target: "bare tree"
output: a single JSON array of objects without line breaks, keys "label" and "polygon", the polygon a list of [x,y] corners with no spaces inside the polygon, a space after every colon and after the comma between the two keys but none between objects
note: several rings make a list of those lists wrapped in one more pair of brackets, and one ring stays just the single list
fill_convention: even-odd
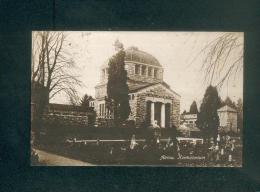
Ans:
[{"label": "bare tree", "polygon": [[204,82],[208,85],[213,85],[221,88],[225,81],[229,81],[230,77],[232,76],[236,77],[237,73],[243,69],[243,38],[242,33],[224,33],[212,41],[207,44],[200,52],[197,57],[202,54],[206,52],[206,56],[203,61],[201,69],[204,74]]},{"label": "bare tree", "polygon": [[37,31],[32,33],[32,68],[31,79],[33,83],[38,83],[45,87],[48,91],[48,99],[53,99],[58,93],[64,93],[68,96],[74,100],[79,100],[79,98],[76,89],[77,86],[81,86],[81,82],[75,74],[75,64],[70,54],[67,50],[69,46],[69,42],[67,42],[67,36],[62,32]]}]

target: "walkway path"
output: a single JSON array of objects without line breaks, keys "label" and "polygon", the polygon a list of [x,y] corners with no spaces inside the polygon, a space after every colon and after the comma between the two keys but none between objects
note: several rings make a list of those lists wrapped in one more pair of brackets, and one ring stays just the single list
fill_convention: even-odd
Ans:
[{"label": "walkway path", "polygon": [[38,155],[39,155],[39,159],[41,163],[45,164],[47,166],[94,166],[94,165],[89,163],[73,159],[72,159],[58,155],[47,152],[41,150],[35,149]]}]

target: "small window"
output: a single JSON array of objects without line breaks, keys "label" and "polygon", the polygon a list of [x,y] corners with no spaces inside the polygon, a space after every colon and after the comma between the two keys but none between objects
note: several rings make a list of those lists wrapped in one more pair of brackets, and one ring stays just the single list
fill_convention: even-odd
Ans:
[{"label": "small window", "polygon": [[141,74],[144,75],[145,75],[146,70],[146,66],[142,66],[142,69]]},{"label": "small window", "polygon": [[140,65],[135,65],[135,74],[140,74]]},{"label": "small window", "polygon": [[148,76],[152,76],[152,68],[150,66],[148,69]]},{"label": "small window", "polygon": [[132,95],[132,99],[133,101],[135,97],[133,93]]},{"label": "small window", "polygon": [[154,77],[157,78],[158,76],[158,69],[154,69]]}]

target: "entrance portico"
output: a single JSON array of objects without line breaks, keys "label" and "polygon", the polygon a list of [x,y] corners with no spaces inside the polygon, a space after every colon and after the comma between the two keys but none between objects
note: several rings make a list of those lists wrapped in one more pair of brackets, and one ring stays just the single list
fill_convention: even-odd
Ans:
[{"label": "entrance portico", "polygon": [[162,128],[169,127],[171,106],[172,101],[169,99],[159,98],[147,97],[146,100],[146,113],[147,120],[146,118],[147,123],[153,125],[156,119],[158,125]]}]

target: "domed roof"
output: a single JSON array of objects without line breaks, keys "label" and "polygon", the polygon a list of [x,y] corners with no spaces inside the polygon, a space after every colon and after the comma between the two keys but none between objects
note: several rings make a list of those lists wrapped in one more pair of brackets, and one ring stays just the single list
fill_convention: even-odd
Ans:
[{"label": "domed roof", "polygon": [[[153,56],[150,54],[140,50],[136,47],[132,46],[133,47],[130,47],[125,50],[126,54],[125,57],[125,61],[127,61],[138,62],[147,64],[159,67],[162,67],[158,60]],[[109,59],[107,59],[101,67],[103,69],[108,67]]]},{"label": "domed roof", "polygon": [[124,51],[126,52],[125,60],[128,61],[138,62],[152,65],[160,67],[162,67],[158,60],[153,56],[152,55],[140,50],[136,47],[132,47],[134,46],[128,48]]}]

